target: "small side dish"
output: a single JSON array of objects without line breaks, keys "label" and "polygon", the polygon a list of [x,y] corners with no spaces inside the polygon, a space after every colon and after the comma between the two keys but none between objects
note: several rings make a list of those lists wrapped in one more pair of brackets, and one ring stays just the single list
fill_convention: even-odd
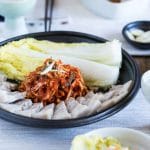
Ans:
[{"label": "small side dish", "polygon": [[130,149],[126,146],[123,146],[119,141],[119,140],[113,137],[107,137],[103,138],[99,135],[93,135],[89,136],[83,135],[79,135],[75,137],[72,142],[72,146],[71,150],[128,150]]},{"label": "small side dish", "polygon": [[132,45],[138,48],[143,49],[150,49],[150,21],[135,21],[137,22],[132,22],[128,24],[123,28],[122,33],[126,40]]},{"label": "small side dish", "polygon": [[150,136],[139,131],[133,129],[125,128],[113,127],[109,127],[111,128],[102,128],[91,131],[85,134],[79,135],[76,136],[72,141],[70,150],[148,150],[150,146],[149,142],[150,140]]},{"label": "small side dish", "polygon": [[116,84],[118,83],[119,71],[121,67],[122,59],[121,45],[119,41],[115,40],[111,42],[93,44],[83,43],[58,43],[47,41],[42,41],[30,38],[9,43],[0,48],[0,72],[1,70],[0,79],[0,108],[4,109],[12,113],[28,117],[54,120],[71,119],[89,116],[103,111],[114,105],[123,99],[128,93],[132,85],[132,81],[129,81],[122,85]]},{"label": "small side dish", "polygon": [[130,39],[131,40],[142,43],[150,43],[150,30],[148,31],[144,31],[140,29],[134,29],[130,31],[126,31],[127,34]]}]

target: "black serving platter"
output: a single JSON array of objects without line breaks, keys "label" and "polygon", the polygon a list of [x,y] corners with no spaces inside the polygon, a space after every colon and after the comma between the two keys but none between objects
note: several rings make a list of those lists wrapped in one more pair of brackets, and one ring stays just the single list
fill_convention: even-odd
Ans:
[{"label": "black serving platter", "polygon": [[142,49],[146,49],[144,50],[149,49],[150,49],[150,43],[143,43],[131,40],[128,36],[127,33],[127,31],[130,31],[134,29],[140,29],[144,31],[150,31],[150,21],[134,21],[136,22],[132,22],[128,24],[123,28],[122,33],[125,39],[132,45],[136,47]]},{"label": "black serving platter", "polygon": [[[64,128],[80,126],[90,124],[104,119],[109,117],[113,115],[128,105],[136,94],[139,88],[140,81],[140,77],[139,70],[136,64],[133,59],[128,53],[123,50],[122,49],[123,59],[122,66],[120,70],[119,84],[120,83],[124,83],[129,80],[133,80],[133,84],[131,89],[127,96],[115,105],[108,109],[100,113],[86,117],[81,118],[77,119],[63,120],[50,120],[36,119],[22,116],[14,114],[2,109],[0,109],[0,117],[6,120],[16,123],[29,126],[35,127],[39,127],[60,128]],[[74,32],[66,31],[55,31],[51,32],[47,32],[28,34],[12,38],[7,40],[0,43],[0,46],[12,41],[21,39],[31,37],[41,40],[48,40],[58,42],[80,42],[97,43],[101,43],[106,42],[106,40],[102,38],[87,34],[83,33]],[[92,72],[92,67],[91,70]]]}]

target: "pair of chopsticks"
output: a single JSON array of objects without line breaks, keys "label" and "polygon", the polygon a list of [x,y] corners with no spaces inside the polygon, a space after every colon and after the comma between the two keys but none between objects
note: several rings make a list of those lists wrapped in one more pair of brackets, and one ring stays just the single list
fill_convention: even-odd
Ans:
[{"label": "pair of chopsticks", "polygon": [[53,12],[54,0],[45,0],[45,13],[44,24],[44,28],[45,32],[51,31],[52,21]]}]

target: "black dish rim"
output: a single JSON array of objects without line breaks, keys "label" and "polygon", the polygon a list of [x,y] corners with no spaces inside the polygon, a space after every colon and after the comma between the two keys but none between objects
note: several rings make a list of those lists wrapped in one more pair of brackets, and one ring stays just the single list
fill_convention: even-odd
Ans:
[{"label": "black dish rim", "polygon": [[131,22],[124,26],[122,30],[122,34],[123,36],[127,41],[128,42],[133,46],[137,48],[139,48],[143,50],[149,50],[150,48],[150,43],[142,43],[131,40],[127,35],[126,32],[128,29],[129,28],[133,26],[136,26],[137,24],[137,26],[141,24],[149,24],[150,27],[150,21],[142,20],[141,21],[137,21]]},{"label": "black dish rim", "polygon": [[[133,84],[131,91],[128,94],[124,99],[115,105],[108,109],[100,113],[86,117],[81,118],[77,119],[63,120],[48,120],[31,118],[18,115],[12,113],[7,111],[0,108],[0,117],[11,122],[28,126],[36,127],[53,128],[69,128],[74,127],[81,126],[97,122],[109,117],[115,114],[125,107],[132,101],[133,97],[137,94],[140,84],[140,76],[139,69],[137,65],[133,59],[128,53],[123,50],[122,51],[124,59],[127,59],[133,70],[134,76],[134,77],[136,80]],[[36,38],[44,36],[51,36],[56,35],[60,36],[61,35],[78,37],[87,38],[92,40],[96,42],[104,42],[108,41],[104,39],[96,36],[84,33],[69,31],[53,31],[49,32],[43,32],[27,34],[11,38],[2,42],[0,42],[0,46],[1,46],[9,42],[25,38],[30,37],[34,37]]]}]

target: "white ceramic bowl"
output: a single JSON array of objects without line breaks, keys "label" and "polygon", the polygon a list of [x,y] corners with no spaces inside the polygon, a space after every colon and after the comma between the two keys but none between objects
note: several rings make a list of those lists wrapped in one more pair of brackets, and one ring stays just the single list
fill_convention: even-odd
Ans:
[{"label": "white ceramic bowl", "polygon": [[111,2],[108,0],[82,0],[83,4],[86,6],[95,13],[99,15],[101,15],[108,18],[123,19],[128,18],[126,19],[131,18],[137,16],[142,15],[147,8],[149,7],[148,4],[150,3],[149,0],[124,0],[123,2],[117,3]]},{"label": "white ceramic bowl", "polygon": [[95,135],[95,134],[97,135],[98,134],[102,136],[102,137],[106,137],[111,136],[118,139],[123,145],[128,147],[132,150],[149,150],[150,148],[150,136],[147,135],[143,133],[132,129],[126,128],[100,128],[102,129],[98,129],[93,131],[86,134],[84,135],[86,136]]},{"label": "white ceramic bowl", "polygon": [[6,16],[10,18],[14,18],[26,15],[33,7],[36,1],[37,0],[0,0],[0,14]]},{"label": "white ceramic bowl", "polygon": [[28,33],[25,22],[24,17],[34,6],[36,2],[36,0],[0,0],[0,14],[4,16],[5,18],[5,25],[2,30],[3,30],[3,37],[8,38],[19,35],[23,34]]},{"label": "white ceramic bowl", "polygon": [[146,72],[145,72],[142,77],[141,81],[141,85],[142,91],[146,99],[150,102],[150,70]]}]

